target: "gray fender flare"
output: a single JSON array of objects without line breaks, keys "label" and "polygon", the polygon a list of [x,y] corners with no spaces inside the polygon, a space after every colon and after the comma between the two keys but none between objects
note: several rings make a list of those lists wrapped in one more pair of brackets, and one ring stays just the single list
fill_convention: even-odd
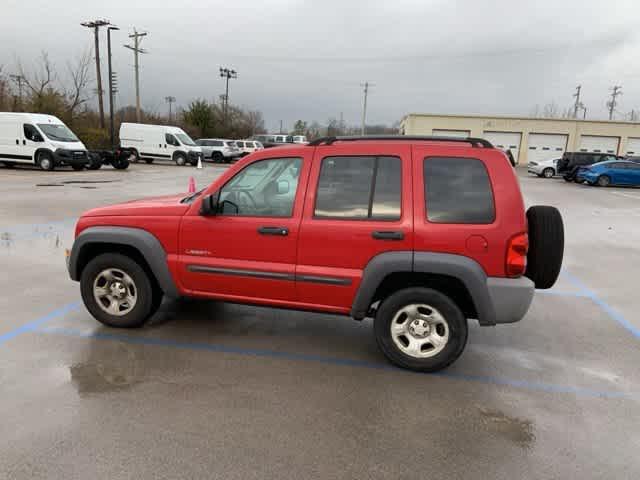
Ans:
[{"label": "gray fender flare", "polygon": [[487,277],[481,266],[470,258],[454,254],[422,252],[400,251],[379,254],[368,263],[364,270],[362,280],[352,306],[351,316],[359,320],[364,318],[373,299],[376,290],[386,276],[393,273],[412,272],[428,273],[446,275],[460,280],[468,290],[477,312],[480,325],[493,325],[495,315],[487,284]]},{"label": "gray fender flare", "polygon": [[86,228],[75,240],[69,258],[69,273],[72,280],[79,281],[80,277],[78,266],[78,261],[83,248],[89,245],[103,243],[120,244],[132,247],[138,250],[148,264],[164,294],[170,297],[180,297],[177,288],[169,270],[167,260],[167,255],[159,240],[152,234],[142,229],[127,227],[103,226]]}]

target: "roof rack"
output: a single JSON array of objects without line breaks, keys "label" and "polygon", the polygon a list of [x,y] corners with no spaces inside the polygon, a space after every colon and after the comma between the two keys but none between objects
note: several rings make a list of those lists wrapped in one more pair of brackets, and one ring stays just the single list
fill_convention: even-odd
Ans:
[{"label": "roof rack", "polygon": [[448,142],[469,143],[472,147],[493,148],[493,145],[488,141],[484,139],[472,137],[461,137],[431,136],[417,136],[395,135],[371,135],[369,136],[345,136],[341,137],[329,136],[316,139],[308,143],[309,146],[330,145],[337,141],[366,141],[371,140],[375,141],[379,140],[404,141],[437,141]]}]

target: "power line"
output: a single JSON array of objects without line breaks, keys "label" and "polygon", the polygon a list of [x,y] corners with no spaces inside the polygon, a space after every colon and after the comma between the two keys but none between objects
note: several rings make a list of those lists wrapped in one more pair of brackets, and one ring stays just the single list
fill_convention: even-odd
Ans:
[{"label": "power line", "polygon": [[360,85],[365,88],[364,89],[364,93],[363,110],[362,116],[361,135],[365,136],[366,132],[366,119],[367,101],[369,88],[375,86],[375,85],[370,83],[367,81],[363,84]]},{"label": "power line", "polygon": [[96,20],[94,21],[89,21],[81,23],[82,26],[94,29],[95,53],[96,67],[97,89],[99,108],[100,124],[102,129],[105,129],[104,113],[103,94],[100,63],[99,38],[99,27],[110,25],[110,22],[106,20]]},{"label": "power line", "polygon": [[606,104],[609,109],[609,120],[612,120],[615,109],[617,103],[616,98],[617,96],[622,95],[621,86],[615,86],[610,90],[612,91],[611,96],[611,100],[606,103],[608,104]]},{"label": "power line", "polygon": [[138,33],[134,27],[134,33],[129,35],[129,38],[133,38],[134,44],[133,46],[129,45],[123,45],[134,52],[135,85],[136,97],[136,120],[139,124],[141,121],[140,96],[139,73],[139,53],[146,54],[146,50],[140,48],[141,39],[149,33],[146,32]]}]

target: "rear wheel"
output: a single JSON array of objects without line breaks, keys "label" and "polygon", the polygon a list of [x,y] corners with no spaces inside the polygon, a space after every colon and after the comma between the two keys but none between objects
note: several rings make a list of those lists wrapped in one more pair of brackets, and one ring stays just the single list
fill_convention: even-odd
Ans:
[{"label": "rear wheel", "polygon": [[564,248],[564,232],[563,221],[560,213],[555,207],[547,206],[533,206],[527,211],[529,246],[525,276],[531,279],[537,289],[549,289],[555,284],[561,270]]},{"label": "rear wheel", "polygon": [[375,336],[378,346],[389,360],[400,367],[423,372],[431,372],[443,369],[456,360],[462,353],[466,344],[468,333],[467,321],[458,306],[447,296],[433,289],[415,287],[400,290],[383,300],[375,316],[374,325]]},{"label": "rear wheel", "polygon": [[71,166],[74,171],[80,171],[84,170],[85,166],[81,164],[72,164]]},{"label": "rear wheel", "polygon": [[598,186],[605,187],[609,186],[611,182],[611,178],[606,175],[600,175],[602,176],[598,177],[597,182]]},{"label": "rear wheel", "polygon": [[139,154],[136,149],[131,149],[127,160],[131,163],[138,163],[139,159],[140,160]]},{"label": "rear wheel", "polygon": [[90,154],[89,158],[89,162],[87,166],[88,171],[89,170],[97,170],[101,168],[103,163],[101,158],[100,155],[96,154]]},{"label": "rear wheel", "polygon": [[115,159],[112,163],[112,166],[116,169],[122,170],[123,169],[127,169],[129,165],[129,161],[125,158],[117,158],[119,159]]},{"label": "rear wheel", "polygon": [[46,151],[42,151],[37,154],[37,163],[39,167],[43,170],[48,171],[52,171],[55,167],[53,157],[51,153]]},{"label": "rear wheel", "polygon": [[96,319],[107,326],[126,328],[140,327],[149,318],[159,303],[154,295],[153,286],[151,280],[143,268],[136,262],[130,258],[120,254],[108,253],[97,256],[88,263],[82,272],[80,281],[81,293],[85,306]]}]

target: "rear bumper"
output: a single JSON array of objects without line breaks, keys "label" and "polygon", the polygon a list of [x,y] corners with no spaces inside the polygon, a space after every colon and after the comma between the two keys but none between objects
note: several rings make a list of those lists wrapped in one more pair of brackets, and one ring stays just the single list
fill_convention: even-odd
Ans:
[{"label": "rear bumper", "polygon": [[526,277],[515,278],[504,278],[490,277],[486,279],[490,299],[493,305],[494,315],[493,323],[497,324],[512,323],[519,321],[525,316],[531,304],[535,291],[534,283]]}]

